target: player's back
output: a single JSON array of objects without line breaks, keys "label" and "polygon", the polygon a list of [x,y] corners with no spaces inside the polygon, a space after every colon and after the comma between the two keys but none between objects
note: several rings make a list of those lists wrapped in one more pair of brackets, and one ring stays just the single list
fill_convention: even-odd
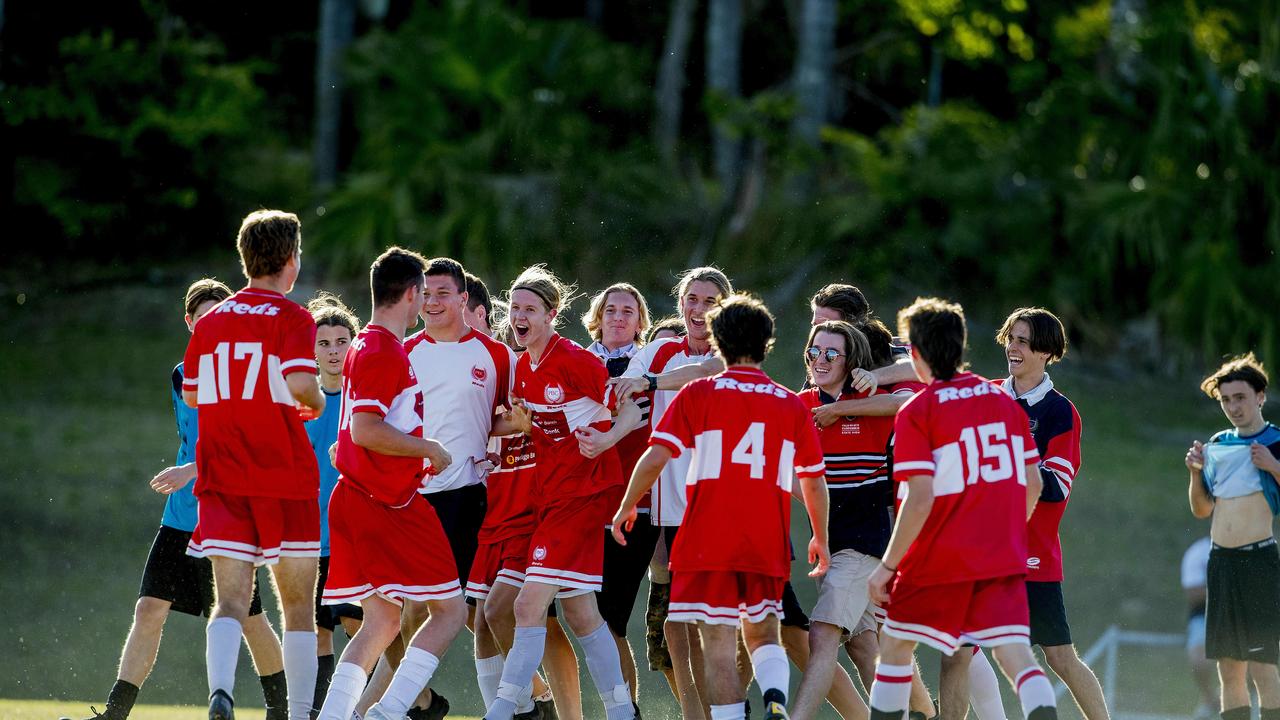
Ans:
[{"label": "player's back", "polygon": [[197,322],[184,361],[184,389],[197,392],[199,412],[199,440],[197,444],[197,495],[205,491],[242,495],[303,499],[316,498],[318,491],[318,467],[285,377],[294,372],[316,373],[314,353],[315,324],[308,312],[279,293],[246,287],[222,302]]},{"label": "player's back", "polygon": [[716,376],[696,381],[682,389],[650,441],[691,456],[686,483],[687,506],[684,521],[672,552],[672,571],[727,570],[785,577],[789,574],[790,493],[797,474],[822,475],[822,456],[809,411],[794,393],[771,380],[761,369],[735,366]]},{"label": "player's back", "polygon": [[933,506],[921,532],[898,568],[916,584],[944,583],[1025,574],[1028,543],[1026,511],[1026,465],[1039,458],[1024,411],[996,385],[973,373],[960,373],[948,381],[936,380],[900,408],[895,421],[894,480],[903,481],[920,475],[932,476]]}]

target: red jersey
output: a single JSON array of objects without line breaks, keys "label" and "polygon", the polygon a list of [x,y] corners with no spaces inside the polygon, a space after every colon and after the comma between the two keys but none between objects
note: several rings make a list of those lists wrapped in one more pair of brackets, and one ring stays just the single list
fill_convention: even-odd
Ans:
[{"label": "red jersey", "polygon": [[350,345],[343,368],[343,409],[340,425],[335,467],[340,471],[340,481],[381,503],[394,508],[406,506],[417,491],[426,472],[422,458],[384,455],[357,445],[351,439],[351,422],[355,413],[374,413],[398,431],[422,438],[422,396],[401,339],[385,328],[369,323]]},{"label": "red jersey", "polygon": [[611,413],[606,404],[607,371],[598,358],[572,341],[553,333],[536,365],[527,351],[517,361],[515,394],[523,400],[532,413],[532,435],[537,456],[537,492],[538,496],[575,497],[593,495],[623,483],[616,453],[612,448],[593,460],[581,455],[574,430],[589,425],[603,432],[609,430]]},{"label": "red jersey", "polygon": [[676,395],[649,442],[669,448],[675,458],[687,454],[690,468],[686,481],[686,514],[671,554],[671,571],[735,571],[785,578],[790,576],[790,495],[795,478],[822,477],[825,471],[820,444],[809,410],[795,394],[776,383],[759,369],[735,366],[715,376],[690,383]]},{"label": "red jersey", "polygon": [[1025,574],[1028,542],[1026,507],[1026,465],[1039,459],[1025,413],[999,387],[982,377],[964,371],[949,381],[936,380],[901,407],[895,418],[894,480],[901,482],[920,475],[932,477],[934,501],[925,524],[899,565],[899,572],[915,586],[976,580]]},{"label": "red jersey", "polygon": [[487,480],[487,509],[478,537],[480,544],[494,543],[508,538],[531,533],[534,528],[534,502],[533,487],[536,480],[536,457],[532,438],[524,434],[491,438],[490,447],[500,458],[499,465],[489,472]]},{"label": "red jersey", "polygon": [[288,499],[317,499],[319,490],[318,464],[285,377],[299,371],[315,375],[317,369],[314,352],[315,324],[307,311],[278,292],[246,287],[222,302],[197,322],[185,354],[183,389],[197,391],[199,437],[196,447],[197,480],[193,490],[197,496],[207,491],[232,495],[274,497]]}]

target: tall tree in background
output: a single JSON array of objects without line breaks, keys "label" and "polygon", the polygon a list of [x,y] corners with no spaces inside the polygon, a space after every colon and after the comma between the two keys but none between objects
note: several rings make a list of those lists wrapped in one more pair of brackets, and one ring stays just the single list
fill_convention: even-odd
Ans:
[{"label": "tall tree in background", "polygon": [[697,0],[671,0],[671,11],[656,80],[654,140],[661,156],[667,163],[673,163],[678,142],[682,112],[683,93],[686,82],[686,67]]},{"label": "tall tree in background", "polygon": [[[792,86],[797,106],[791,127],[792,140],[799,146],[816,149],[819,143],[820,130],[828,118],[831,100],[832,72],[837,12],[837,0],[803,0],[797,37],[797,53],[793,73]],[[790,190],[794,195],[806,195],[812,191],[813,181],[812,163],[805,163],[806,169],[792,180]]]},{"label": "tall tree in background", "polygon": [[[742,0],[710,0],[706,36],[706,70],[708,91],[719,97],[721,101],[740,98],[740,72],[743,19]],[[740,166],[741,142],[722,122],[714,122],[712,129],[714,166],[716,175],[726,196],[734,194]]]},{"label": "tall tree in background", "polygon": [[337,182],[343,81],[342,76],[342,60],[354,36],[356,0],[320,0],[320,20],[317,38],[315,105],[313,151],[313,179],[316,196],[322,197],[334,188]]}]

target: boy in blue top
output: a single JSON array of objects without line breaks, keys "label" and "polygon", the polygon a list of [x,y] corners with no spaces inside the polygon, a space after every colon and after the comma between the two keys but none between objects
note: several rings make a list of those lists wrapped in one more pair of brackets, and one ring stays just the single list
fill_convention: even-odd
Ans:
[{"label": "boy in blue top", "polygon": [[[162,521],[146,562],[132,625],[122,651],[117,679],[109,694],[105,711],[99,714],[95,708],[92,720],[123,720],[128,717],[141,686],[155,664],[163,628],[170,611],[208,617],[213,605],[212,569],[209,560],[186,555],[186,548],[197,520],[197,500],[191,491],[196,474],[197,412],[182,401],[183,364],[179,363],[171,374],[171,394],[180,442],[175,466],[161,472],[149,482],[153,490],[167,496]],[[268,720],[287,720],[286,688],[281,646],[261,606],[260,596],[255,585],[250,617],[243,631],[263,687]],[[215,279],[201,279],[189,286],[185,299],[185,319],[189,332],[200,318],[232,294],[228,287]]]},{"label": "boy in blue top", "polygon": [[1263,366],[1251,353],[1229,361],[1202,382],[1201,389],[1220,404],[1233,427],[1214,435],[1206,445],[1196,440],[1184,459],[1190,472],[1189,497],[1192,513],[1199,518],[1212,517],[1206,612],[1206,657],[1217,660],[1221,686],[1221,717],[1225,720],[1249,720],[1251,705],[1246,681],[1252,677],[1259,698],[1262,720],[1280,720],[1280,671],[1276,668],[1280,653],[1280,559],[1272,529],[1273,518],[1280,510],[1280,429],[1264,420],[1262,414],[1268,378]]}]

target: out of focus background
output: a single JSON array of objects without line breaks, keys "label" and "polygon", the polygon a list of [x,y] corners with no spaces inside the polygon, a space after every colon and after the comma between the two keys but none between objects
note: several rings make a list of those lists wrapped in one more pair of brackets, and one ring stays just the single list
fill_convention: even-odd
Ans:
[{"label": "out of focus background", "polygon": [[[1121,712],[1188,717],[1200,702],[1177,635],[1186,624],[1178,567],[1185,547],[1208,532],[1187,511],[1184,448],[1227,424],[1195,385],[1223,356],[1252,350],[1280,364],[1275,310],[1280,304],[1280,1],[990,0],[494,0],[163,3],[70,1],[59,4],[0,2],[0,326],[7,336],[0,355],[6,409],[0,416],[0,591],[8,608],[0,698],[101,700],[110,685],[162,501],[146,484],[176,453],[167,377],[185,347],[181,294],[190,281],[209,274],[239,285],[233,237],[241,216],[261,206],[297,211],[304,224],[304,270],[294,300],[321,288],[337,290],[367,320],[367,264],[390,243],[458,258],[499,293],[525,264],[544,262],[589,293],[619,279],[641,286],[661,316],[675,309],[668,292],[679,269],[713,262],[775,309],[782,334],[768,370],[798,385],[809,295],[828,281],[856,283],[886,320],[918,294],[938,294],[966,304],[975,370],[994,377],[1006,372],[992,333],[1012,307],[1043,304],[1068,323],[1072,352],[1051,374],[1084,416],[1084,466],[1064,524],[1068,611],[1082,652],[1111,631],[1161,633],[1149,644],[1116,646],[1113,699]],[[201,704],[205,695],[201,622],[174,615],[142,702]],[[460,639],[436,682],[461,714],[481,712],[471,665]],[[668,717],[676,708],[658,674],[641,673],[645,717]],[[258,693],[245,655],[239,684],[251,705]],[[928,676],[936,676],[936,657],[921,653]],[[638,611],[632,644],[643,647]]]}]

